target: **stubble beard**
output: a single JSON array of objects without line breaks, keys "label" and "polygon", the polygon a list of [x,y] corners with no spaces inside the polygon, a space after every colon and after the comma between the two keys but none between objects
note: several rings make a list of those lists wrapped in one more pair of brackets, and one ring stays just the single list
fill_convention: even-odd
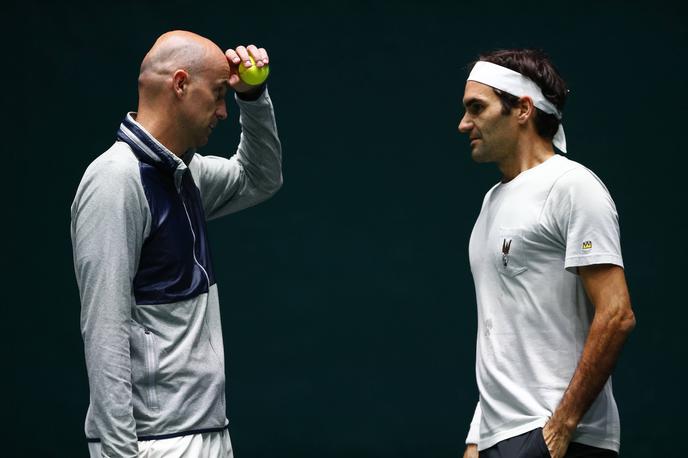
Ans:
[{"label": "stubble beard", "polygon": [[479,146],[477,146],[472,148],[471,153],[471,157],[474,162],[479,163],[487,163],[492,162],[495,160],[490,156],[489,152]]}]

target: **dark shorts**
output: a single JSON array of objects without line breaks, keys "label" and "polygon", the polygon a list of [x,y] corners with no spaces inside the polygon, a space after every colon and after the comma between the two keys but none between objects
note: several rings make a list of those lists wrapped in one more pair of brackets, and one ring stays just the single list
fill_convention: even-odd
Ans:
[{"label": "dark shorts", "polygon": [[[502,441],[487,449],[480,451],[479,458],[551,458],[545,442],[541,427],[528,432]],[[614,458],[618,456],[616,452],[573,442],[572,441],[565,456],[567,458]]]}]

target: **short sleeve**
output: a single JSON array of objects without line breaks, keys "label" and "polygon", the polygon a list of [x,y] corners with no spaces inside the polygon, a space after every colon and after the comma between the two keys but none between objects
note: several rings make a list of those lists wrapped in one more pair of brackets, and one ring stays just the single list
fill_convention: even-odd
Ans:
[{"label": "short sleeve", "polygon": [[479,435],[480,425],[482,417],[482,413],[481,409],[480,402],[478,402],[474,411],[474,414],[470,424],[469,431],[465,440],[466,445],[474,444],[478,444],[479,440]]},{"label": "short sleeve", "polygon": [[599,264],[611,264],[623,267],[623,263],[620,245],[620,229],[616,207],[606,187],[596,175],[584,167],[578,167],[563,174],[555,183],[547,199],[543,217],[561,238],[565,248],[565,268],[575,274],[578,267]]}]

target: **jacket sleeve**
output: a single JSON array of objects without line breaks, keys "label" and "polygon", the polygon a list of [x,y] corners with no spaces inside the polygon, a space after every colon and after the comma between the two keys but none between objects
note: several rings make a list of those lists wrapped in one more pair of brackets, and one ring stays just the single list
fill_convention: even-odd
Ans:
[{"label": "jacket sleeve", "polygon": [[98,166],[89,167],[80,185],[72,207],[72,220],[71,231],[75,271],[81,299],[81,332],[83,337],[90,392],[89,416],[93,421],[102,446],[102,457],[135,457],[138,453],[136,426],[132,409],[131,367],[129,342],[131,311],[133,302],[132,283],[138,263],[143,238],[147,207],[139,176],[133,172],[132,166],[115,162],[100,162]]},{"label": "jacket sleeve", "polygon": [[241,137],[237,152],[229,159],[223,157],[194,155],[191,166],[199,186],[206,216],[210,220],[258,204],[273,195],[282,186],[281,153],[281,146],[277,131],[272,102],[266,89],[255,101],[248,101],[235,98],[240,108]]}]

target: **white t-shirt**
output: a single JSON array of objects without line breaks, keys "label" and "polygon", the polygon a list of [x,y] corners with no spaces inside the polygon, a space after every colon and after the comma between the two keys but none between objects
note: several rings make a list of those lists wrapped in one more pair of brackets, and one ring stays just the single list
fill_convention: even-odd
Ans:
[{"label": "white t-shirt", "polygon": [[[467,442],[478,443],[478,449],[483,450],[501,441],[544,425],[559,404],[577,366],[594,312],[577,272],[577,267],[598,264],[623,265],[620,247],[618,217],[614,203],[603,183],[589,169],[558,154],[537,166],[523,172],[507,183],[499,183],[486,194],[481,211],[471,235],[469,250],[478,306],[478,327],[476,359],[476,374],[480,397]],[[582,420],[572,438],[574,442],[619,451],[619,419],[610,379]]]}]

